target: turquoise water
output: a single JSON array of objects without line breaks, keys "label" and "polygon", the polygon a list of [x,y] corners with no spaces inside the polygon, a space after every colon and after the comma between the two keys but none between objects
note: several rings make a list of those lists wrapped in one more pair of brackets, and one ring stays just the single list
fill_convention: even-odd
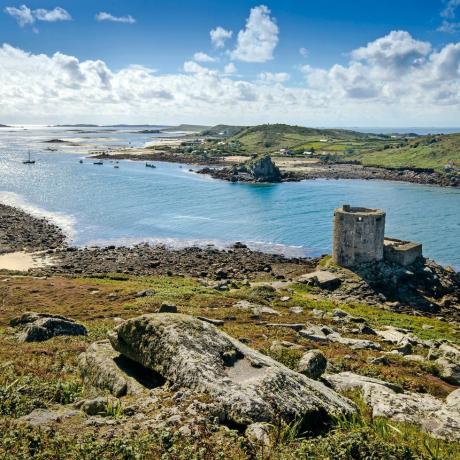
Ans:
[{"label": "turquoise water", "polygon": [[[43,131],[0,133],[0,201],[23,207],[30,211],[47,215],[63,226],[76,245],[88,245],[105,243],[130,244],[139,241],[159,241],[174,245],[213,243],[223,245],[236,241],[250,242],[252,246],[264,250],[297,254],[318,255],[330,251],[333,209],[344,203],[362,206],[384,208],[387,212],[387,235],[423,242],[425,255],[460,269],[460,190],[391,182],[348,180],[321,180],[269,185],[235,184],[215,180],[189,171],[189,166],[157,162],[157,169],[146,168],[143,163],[122,161],[118,170],[109,161],[98,167],[87,160],[80,164],[81,152],[72,154],[72,148],[64,148],[68,153],[44,152],[43,139],[58,137],[79,137],[72,133]],[[141,145],[153,137],[123,132],[112,143],[122,145],[129,139],[136,145]],[[28,147],[37,161],[35,165],[22,165]],[[100,134],[87,134],[101,141]]]}]

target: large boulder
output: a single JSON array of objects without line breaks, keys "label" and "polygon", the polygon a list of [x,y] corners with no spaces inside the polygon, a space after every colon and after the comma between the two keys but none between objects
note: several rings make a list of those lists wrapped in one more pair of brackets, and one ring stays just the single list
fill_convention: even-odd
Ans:
[{"label": "large boulder", "polygon": [[249,174],[256,180],[262,182],[280,182],[282,178],[281,173],[279,169],[274,163],[269,155],[262,155],[250,160],[244,165]]},{"label": "large boulder", "polygon": [[165,313],[146,315],[126,321],[108,335],[114,348],[125,356],[164,377],[172,389],[187,388],[208,395],[221,410],[223,418],[229,423],[244,426],[259,422],[276,423],[280,418],[285,420],[302,419],[305,425],[312,429],[320,429],[333,415],[346,414],[355,411],[352,403],[321,383],[310,379],[288,368],[274,360],[246,346],[210,324],[186,315]]},{"label": "large boulder", "polygon": [[375,385],[364,388],[364,398],[366,402],[371,408],[373,417],[385,417],[396,421],[409,423],[418,424],[426,431],[436,437],[460,441],[460,410],[453,404],[446,403],[428,394],[422,394],[410,392],[398,393],[382,385]]},{"label": "large boulder", "polygon": [[132,361],[115,351],[108,340],[104,340],[92,343],[87,350],[79,356],[79,366],[82,378],[87,383],[101,390],[108,390],[114,397],[120,397],[131,394],[138,395],[145,393],[147,389],[162,385],[164,382],[162,378],[152,371],[144,368],[137,363]]},{"label": "large boulder", "polygon": [[373,417],[384,417],[397,421],[420,425],[422,429],[436,437],[449,439],[460,440],[460,390],[454,391],[443,401],[430,395],[411,392],[405,392],[397,385],[377,379],[348,372],[323,376],[336,391],[348,391],[354,389],[361,390],[365,401],[371,410]]},{"label": "large boulder", "polygon": [[26,312],[20,316],[11,320],[10,324],[21,329],[18,335],[18,340],[22,342],[33,342],[44,341],[56,336],[67,336],[86,335],[88,330],[82,325],[77,323],[72,319],[57,315],[44,314],[32,312]]}]

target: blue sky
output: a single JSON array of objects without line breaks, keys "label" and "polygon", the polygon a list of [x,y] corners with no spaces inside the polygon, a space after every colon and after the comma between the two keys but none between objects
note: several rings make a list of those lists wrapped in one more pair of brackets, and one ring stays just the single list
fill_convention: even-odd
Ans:
[{"label": "blue sky", "polygon": [[[220,2],[204,0],[159,2],[134,0],[129,1],[43,0],[18,1],[2,0],[0,15],[0,84],[9,89],[7,103],[0,107],[0,121],[50,120],[58,115],[69,120],[117,121],[124,113],[130,120],[165,122],[224,122],[241,118],[246,123],[280,121],[320,125],[414,125],[452,124],[458,118],[460,63],[460,0],[340,1],[244,1]],[[410,80],[413,108],[401,103],[401,81]],[[223,41],[211,40],[210,32],[219,26],[227,36]],[[38,68],[45,73],[41,86],[38,76],[30,74]],[[154,110],[145,104],[147,97],[159,108]],[[63,72],[64,77],[49,78],[52,72]],[[80,101],[80,108],[68,102],[73,99]],[[29,84],[33,97],[27,96],[25,89]],[[38,98],[45,93],[46,101],[40,104]],[[426,111],[426,118],[420,116],[421,107]],[[389,47],[392,54],[381,58]],[[422,98],[429,88],[430,98]]]}]

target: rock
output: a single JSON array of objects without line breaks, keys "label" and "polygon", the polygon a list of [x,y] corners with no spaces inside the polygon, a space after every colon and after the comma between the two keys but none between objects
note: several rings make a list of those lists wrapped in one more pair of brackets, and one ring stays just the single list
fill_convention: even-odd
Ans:
[{"label": "rock", "polygon": [[314,349],[307,352],[302,356],[298,366],[298,371],[304,375],[308,377],[316,380],[325,372],[328,362],[325,356],[319,349]]},{"label": "rock", "polygon": [[162,303],[158,310],[158,313],[177,313],[178,311],[177,306],[173,304]]},{"label": "rock", "polygon": [[280,298],[280,301],[283,302],[287,302],[291,300],[291,297],[287,296],[284,296]]},{"label": "rock", "polygon": [[293,306],[295,307],[290,307],[288,311],[293,314],[301,314],[305,311],[304,310],[302,307],[298,306]]},{"label": "rock", "polygon": [[222,320],[208,318],[200,316],[199,316],[196,318],[200,320],[214,325],[217,326],[222,326],[224,325],[224,321]]},{"label": "rock", "polygon": [[332,317],[340,318],[345,319],[343,318],[348,318],[350,315],[345,311],[341,309],[337,308],[332,311]]},{"label": "rock", "polygon": [[303,329],[305,325],[296,323],[293,324],[291,323],[270,323],[266,325],[267,327],[282,328],[287,328],[292,329],[296,331],[299,331]]},{"label": "rock", "polygon": [[32,426],[37,427],[42,427],[50,425],[54,423],[61,423],[64,419],[71,418],[82,414],[79,411],[61,407],[55,410],[47,409],[36,409],[29,414],[21,417],[18,420]]},{"label": "rock", "polygon": [[298,278],[298,282],[302,283],[322,289],[329,290],[335,290],[340,286],[341,282],[340,278],[331,272],[319,270],[314,272],[303,275]]},{"label": "rock", "polygon": [[265,306],[258,306],[253,308],[252,313],[255,316],[265,315],[280,316],[279,312],[269,307]]},{"label": "rock", "polygon": [[404,341],[408,341],[412,344],[416,344],[420,342],[417,338],[412,335],[406,330],[389,326],[388,326],[383,330],[376,330],[377,335],[381,337],[385,342],[393,344],[398,344]]},{"label": "rock", "polygon": [[460,412],[460,389],[457,389],[452,392],[447,396],[446,400],[446,404],[449,408],[456,409]]},{"label": "rock", "polygon": [[270,425],[263,423],[253,423],[246,428],[245,433],[246,437],[255,443],[264,445],[266,447],[270,447]]},{"label": "rock", "polygon": [[109,340],[105,340],[92,343],[85,353],[80,354],[78,362],[82,378],[86,382],[101,390],[108,390],[114,397],[120,397],[131,394],[143,394],[149,388],[153,388],[159,386],[163,383],[163,379],[159,376],[147,369],[140,367],[138,363],[132,361],[122,356],[111,347]]},{"label": "rock", "polygon": [[248,173],[256,180],[260,182],[280,182],[282,178],[281,173],[279,169],[273,162],[269,155],[261,155],[253,159],[252,159],[245,163],[245,167]]},{"label": "rock", "polygon": [[341,392],[355,389],[359,389],[363,390],[373,386],[382,386],[397,392],[401,392],[402,388],[398,385],[378,379],[357,374],[350,372],[343,372],[336,374],[327,374],[322,377],[337,391]]},{"label": "rock", "polygon": [[149,290],[144,290],[138,291],[135,295],[135,297],[140,298],[140,297],[153,296],[155,295],[155,291],[151,289],[147,289]]},{"label": "rock", "polygon": [[439,374],[442,379],[451,384],[456,385],[460,385],[460,365],[445,357],[441,357],[436,360],[435,363],[438,367],[440,371]]},{"label": "rock", "polygon": [[364,399],[371,408],[373,417],[385,417],[400,422],[410,423],[420,425],[423,430],[436,437],[453,440],[460,440],[460,412],[456,407],[442,401],[428,394],[410,393],[397,393],[387,387],[380,385],[376,385],[364,387]]},{"label": "rock", "polygon": [[405,338],[399,342],[398,347],[390,351],[393,353],[399,354],[404,356],[406,355],[410,355],[412,352],[412,344]]},{"label": "rock", "polygon": [[326,420],[335,414],[347,414],[354,411],[353,404],[322,384],[291,370],[270,358],[248,347],[219,330],[212,325],[183,314],[153,314],[131,319],[116,328],[109,336],[112,346],[125,356],[158,373],[166,379],[172,389],[185,388],[207,394],[224,415],[226,421],[240,425],[248,425],[258,422],[273,423],[279,419],[290,420],[301,418],[306,425],[318,426],[321,420]]},{"label": "rock", "polygon": [[416,354],[410,354],[406,355],[403,355],[406,360],[417,362],[423,362],[426,360],[424,356]]},{"label": "rock", "polygon": [[105,415],[107,411],[107,407],[110,403],[114,404],[118,403],[118,399],[111,397],[100,397],[102,396],[92,399],[86,399],[78,401],[74,406],[75,408],[79,409],[84,412],[88,415],[92,416],[99,415]]},{"label": "rock", "polygon": [[310,340],[322,342],[328,341],[342,344],[343,345],[349,346],[353,349],[373,349],[380,350],[381,348],[380,344],[367,340],[357,339],[345,337],[329,328],[312,325],[307,328],[299,331],[299,334],[303,337]]},{"label": "rock", "polygon": [[43,314],[32,312],[28,312],[13,320],[9,323],[15,327],[19,327],[22,329],[18,336],[18,340],[22,342],[33,342],[44,341],[56,336],[66,336],[87,335],[87,330],[83,325],[76,323],[71,319],[62,316]]},{"label": "rock", "polygon": [[306,347],[302,345],[286,341],[275,341],[277,340],[273,341],[270,347],[270,351],[274,352],[279,351],[286,349],[299,350],[303,351]]},{"label": "rock", "polygon": [[365,324],[360,325],[358,328],[359,333],[367,335],[377,335],[376,331],[368,325],[364,323]]},{"label": "rock", "polygon": [[380,356],[373,358],[371,358],[367,361],[371,364],[376,365],[381,365],[379,364],[385,365],[389,365],[390,363],[390,362],[387,357],[383,355],[384,356]]}]

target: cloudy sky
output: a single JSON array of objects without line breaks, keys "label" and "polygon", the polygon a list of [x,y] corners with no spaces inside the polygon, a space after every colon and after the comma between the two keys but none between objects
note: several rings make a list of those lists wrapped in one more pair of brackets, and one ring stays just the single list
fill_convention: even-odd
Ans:
[{"label": "cloudy sky", "polygon": [[25,1],[0,0],[0,123],[148,123],[155,124],[198,123],[204,124],[223,123],[246,124],[281,122],[310,126],[371,127],[402,127],[413,126],[458,127],[460,118],[460,0],[333,0],[315,1],[275,0],[266,2],[187,0],[180,1],[38,0]]}]

